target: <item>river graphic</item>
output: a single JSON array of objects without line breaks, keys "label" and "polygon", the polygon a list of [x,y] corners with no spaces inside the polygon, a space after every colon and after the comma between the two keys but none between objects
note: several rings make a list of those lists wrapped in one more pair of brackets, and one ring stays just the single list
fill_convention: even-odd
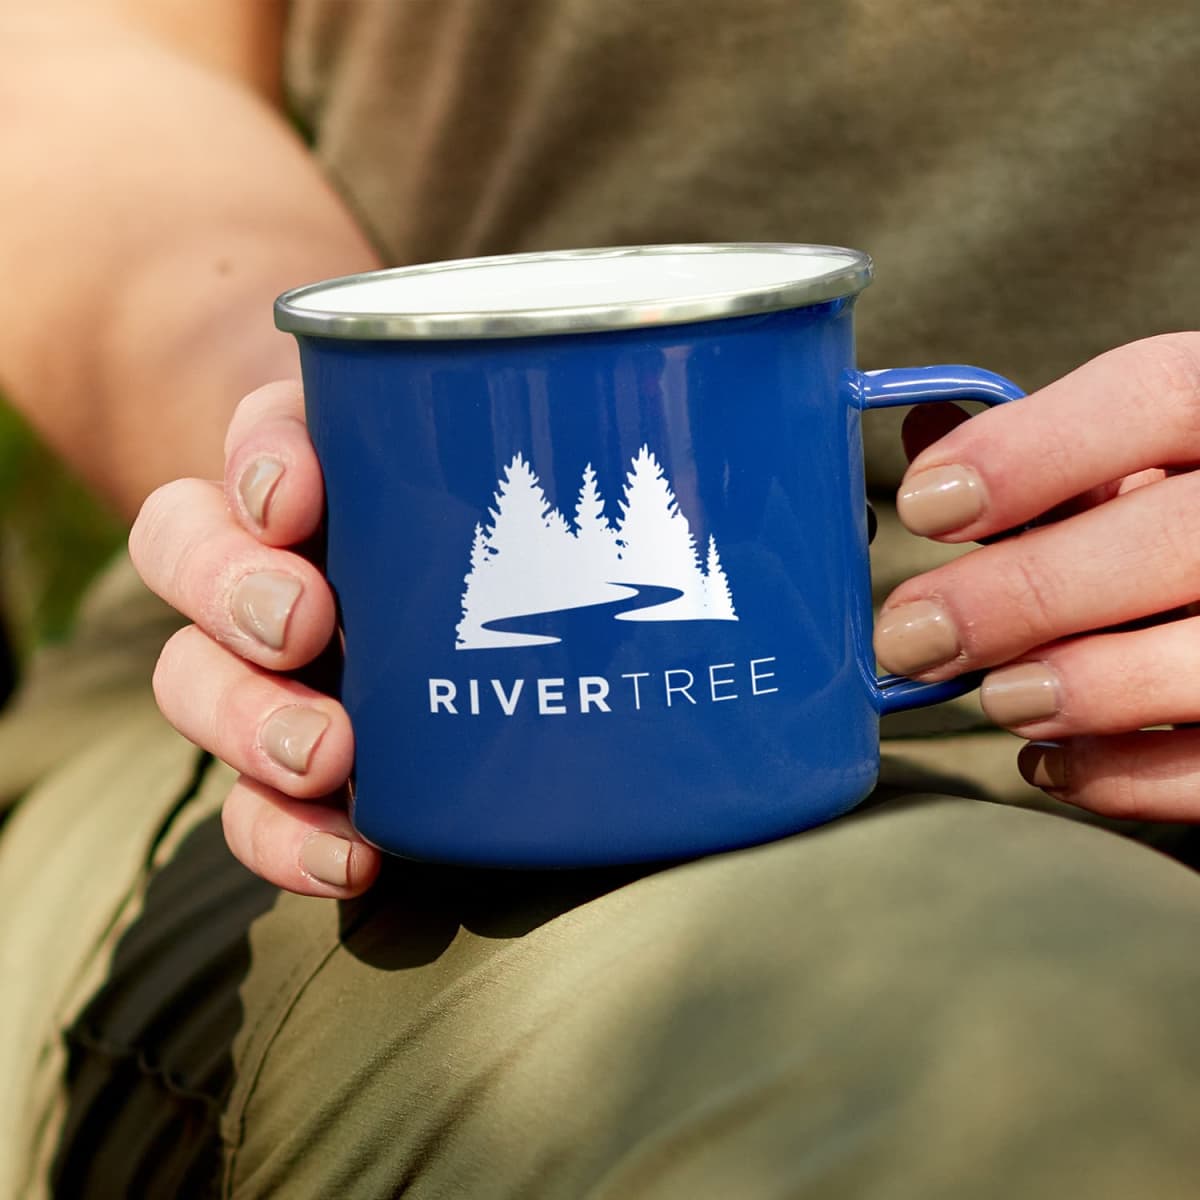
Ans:
[{"label": "river graphic", "polygon": [[491,634],[518,635],[530,639],[536,638],[538,644],[549,644],[562,641],[585,642],[604,635],[613,619],[633,619],[629,615],[654,605],[666,604],[682,595],[679,589],[659,586],[612,584],[626,590],[630,595],[611,601],[497,619],[486,623],[483,628]]}]

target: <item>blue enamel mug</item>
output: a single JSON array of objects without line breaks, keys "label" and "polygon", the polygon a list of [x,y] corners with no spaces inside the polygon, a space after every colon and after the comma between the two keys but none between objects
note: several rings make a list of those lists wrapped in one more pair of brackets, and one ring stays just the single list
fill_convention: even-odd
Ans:
[{"label": "blue enamel mug", "polygon": [[327,571],[340,607],[345,653],[342,696],[357,738],[351,817],[363,836],[387,851],[421,860],[509,867],[571,867],[677,859],[763,842],[831,820],[866,798],[878,778],[880,714],[941,701],[970,687],[877,677],[874,665],[860,417],[863,409],[961,397],[997,404],[1022,394],[1003,377],[963,365],[860,372],[854,364],[853,304],[872,272],[865,254],[835,247],[743,244],[638,247],[495,257],[376,272],[296,288],[276,301],[276,324],[298,338],[309,424],[328,490]]}]

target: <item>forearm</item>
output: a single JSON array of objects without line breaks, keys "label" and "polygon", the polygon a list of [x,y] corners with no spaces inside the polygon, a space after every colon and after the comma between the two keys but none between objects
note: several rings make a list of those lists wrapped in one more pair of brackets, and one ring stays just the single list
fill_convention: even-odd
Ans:
[{"label": "forearm", "polygon": [[283,118],[243,83],[190,60],[129,26],[86,9],[67,24],[30,17],[4,18],[8,65],[0,77],[0,106],[21,118],[0,125],[0,155],[10,192],[0,232],[0,322],[0,380],[7,395],[79,471],[127,515],[155,485],[180,474],[218,475],[224,422],[241,393],[274,376],[296,373],[293,347],[271,324],[271,299],[286,287],[313,278],[375,266],[374,253]]}]

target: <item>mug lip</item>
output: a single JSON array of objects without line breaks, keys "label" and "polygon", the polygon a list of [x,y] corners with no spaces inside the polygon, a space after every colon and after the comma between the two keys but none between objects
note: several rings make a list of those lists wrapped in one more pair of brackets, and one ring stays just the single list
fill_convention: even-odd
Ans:
[{"label": "mug lip", "polygon": [[[762,242],[689,243],[572,249],[458,259],[355,273],[293,288],[280,295],[274,303],[275,324],[280,330],[297,335],[356,340],[443,340],[512,338],[665,326],[781,311],[854,296],[869,284],[873,271],[872,259],[864,251],[833,245]],[[407,277],[535,262],[624,257],[739,254],[748,252],[810,257],[842,256],[847,262],[819,274],[794,281],[663,299],[647,299],[622,303],[536,307],[521,309],[418,312],[342,312],[308,306],[304,301],[315,294],[385,278]]]}]

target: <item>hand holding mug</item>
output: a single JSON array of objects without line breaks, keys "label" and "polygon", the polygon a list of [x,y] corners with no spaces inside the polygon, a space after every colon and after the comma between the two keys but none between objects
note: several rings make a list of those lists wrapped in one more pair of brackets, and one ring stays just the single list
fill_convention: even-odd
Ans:
[{"label": "hand holding mug", "polygon": [[1019,757],[1028,781],[1067,801],[1115,817],[1200,820],[1200,731],[1186,727],[1200,721],[1200,620],[1188,613],[1200,596],[1200,475],[1190,468],[1200,459],[1200,334],[1179,334],[1148,339],[1103,355],[1028,398],[964,422],[916,455],[900,490],[899,515],[915,532],[956,544],[991,537],[1056,509],[1069,514],[1041,528],[987,545],[900,586],[885,603],[874,643],[882,666],[928,681],[952,679],[964,672],[995,667],[983,683],[982,702],[991,719],[1035,741]]},{"label": "hand holding mug", "polygon": [[132,559],[148,586],[194,622],[173,636],[164,648],[153,681],[161,711],[181,733],[240,772],[222,810],[226,839],[235,856],[257,874],[287,890],[311,895],[345,897],[367,889],[379,869],[379,852],[356,833],[346,813],[345,788],[353,757],[353,737],[346,713],[337,701],[291,676],[323,653],[334,631],[334,602],[325,578],[297,549],[310,540],[322,522],[324,502],[320,471],[305,427],[301,389],[296,382],[278,382],[253,392],[240,403],[227,432],[224,482],[184,478],[160,488],[147,499],[129,537]]}]

